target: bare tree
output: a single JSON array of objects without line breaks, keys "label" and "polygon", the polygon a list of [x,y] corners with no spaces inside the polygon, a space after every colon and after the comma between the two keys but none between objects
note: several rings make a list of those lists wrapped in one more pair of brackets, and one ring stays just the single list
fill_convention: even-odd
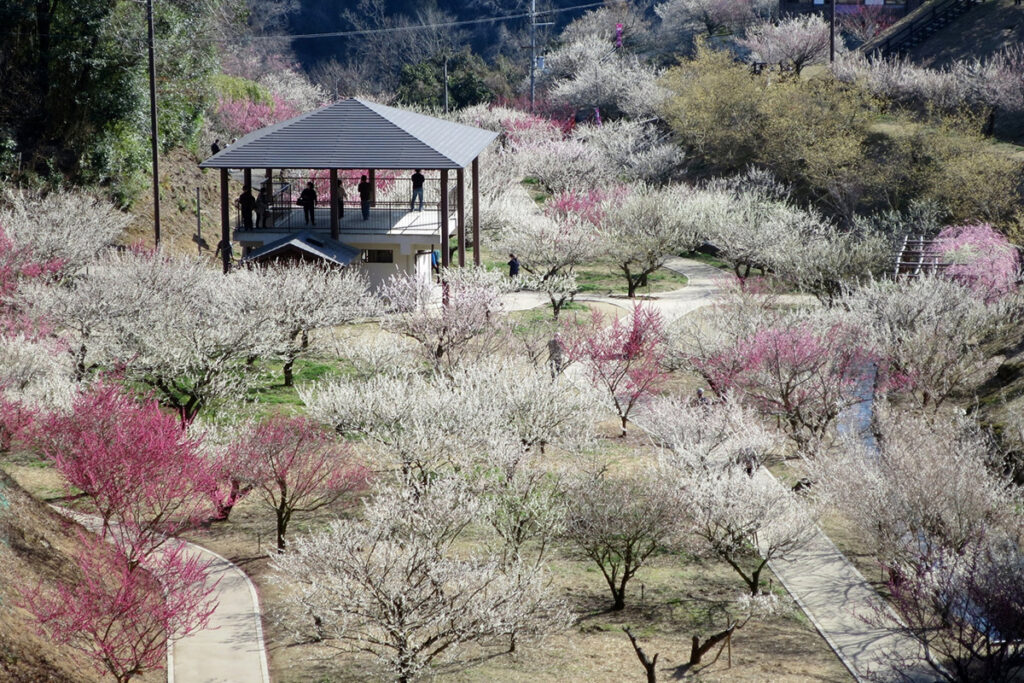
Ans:
[{"label": "bare tree", "polygon": [[630,474],[612,475],[605,471],[579,477],[567,485],[566,496],[569,506],[566,524],[566,536],[583,554],[599,566],[613,598],[612,611],[625,609],[627,584],[653,553],[669,548],[677,538],[679,497],[677,489],[668,483],[661,473],[652,468]]}]

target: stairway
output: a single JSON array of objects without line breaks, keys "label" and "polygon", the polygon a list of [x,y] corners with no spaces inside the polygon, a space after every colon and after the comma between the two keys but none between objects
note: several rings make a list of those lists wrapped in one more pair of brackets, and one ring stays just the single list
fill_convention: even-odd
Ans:
[{"label": "stairway", "polygon": [[922,43],[938,31],[954,21],[980,2],[980,0],[930,0],[894,24],[878,36],[866,42],[857,49],[866,55],[893,56],[905,54]]}]

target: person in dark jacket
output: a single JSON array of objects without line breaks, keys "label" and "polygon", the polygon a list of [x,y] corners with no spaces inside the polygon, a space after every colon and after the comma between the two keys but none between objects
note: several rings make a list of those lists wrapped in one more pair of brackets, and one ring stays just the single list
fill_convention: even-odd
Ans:
[{"label": "person in dark jacket", "polygon": [[236,206],[241,210],[242,224],[244,230],[253,230],[253,213],[256,208],[257,201],[253,194],[250,186],[246,185],[243,189],[243,192],[236,201]]},{"label": "person in dark jacket", "polygon": [[313,182],[308,182],[306,188],[300,193],[299,202],[304,211],[304,220],[306,225],[315,225],[315,208],[317,200],[317,195]]},{"label": "person in dark jacket", "polygon": [[362,175],[361,180],[357,187],[360,198],[362,215],[364,221],[369,220],[371,199],[372,199],[372,185],[369,183],[366,175]]},{"label": "person in dark jacket", "polygon": [[412,211],[417,199],[419,200],[419,206],[418,211],[422,212],[423,208],[424,186],[425,179],[419,168],[415,170],[411,177],[412,187],[412,197],[410,203],[410,211]]},{"label": "person in dark jacket", "polygon": [[212,154],[216,155],[221,150],[219,138],[217,138],[211,145],[211,150]]},{"label": "person in dark jacket", "polygon": [[509,277],[514,278],[519,275],[520,265],[519,261],[517,257],[514,253],[509,253],[510,259],[508,262],[509,270]]}]

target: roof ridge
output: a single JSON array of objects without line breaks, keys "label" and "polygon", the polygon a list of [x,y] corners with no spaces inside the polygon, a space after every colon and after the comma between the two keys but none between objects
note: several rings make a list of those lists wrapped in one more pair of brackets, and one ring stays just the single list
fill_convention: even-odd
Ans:
[{"label": "roof ridge", "polygon": [[373,105],[405,114],[413,114],[417,116],[426,116],[415,112],[409,112],[378,103],[353,97],[352,98],[385,120],[390,125],[417,142],[424,145],[451,162],[457,164],[458,162],[446,153],[437,148],[436,146],[409,132],[375,109]]}]

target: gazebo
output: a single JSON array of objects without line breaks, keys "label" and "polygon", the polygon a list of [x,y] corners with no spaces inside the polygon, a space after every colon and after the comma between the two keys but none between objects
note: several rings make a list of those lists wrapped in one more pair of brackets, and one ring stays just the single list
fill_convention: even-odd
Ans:
[{"label": "gazebo", "polygon": [[[220,169],[221,240],[241,242],[244,255],[303,231],[356,249],[373,282],[398,269],[414,272],[429,271],[431,254],[437,247],[443,267],[451,264],[450,236],[456,235],[457,264],[465,266],[467,238],[466,203],[466,168],[471,174],[471,240],[474,264],[480,264],[479,187],[479,155],[497,137],[497,133],[351,97],[250,133],[201,163],[199,167]],[[253,222],[244,219],[228,187],[233,176],[262,200]],[[414,170],[423,171],[425,200],[418,209],[412,205],[412,182],[407,175]],[[311,215],[295,205],[302,189],[312,182],[318,197]],[[372,189],[370,209],[364,217],[355,186],[364,174]],[[225,271],[230,268],[230,253],[223,253]],[[263,174],[254,185],[253,171]],[[454,188],[449,173],[455,171]]]}]

